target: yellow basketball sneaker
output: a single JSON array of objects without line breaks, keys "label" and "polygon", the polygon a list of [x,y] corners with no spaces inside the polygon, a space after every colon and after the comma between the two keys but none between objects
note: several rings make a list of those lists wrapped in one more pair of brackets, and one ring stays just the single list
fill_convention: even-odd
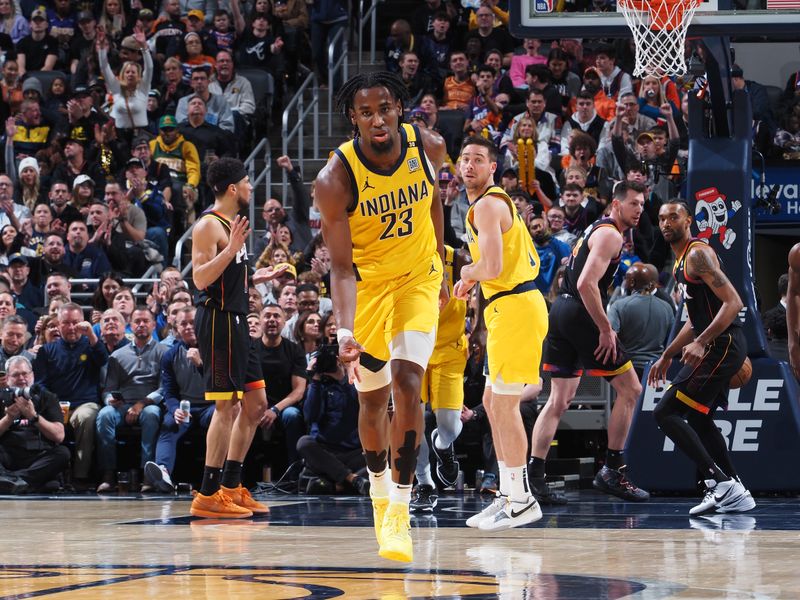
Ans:
[{"label": "yellow basketball sneaker", "polygon": [[377,541],[381,545],[381,536],[383,523],[385,514],[389,505],[389,497],[371,497],[373,509],[374,528]]},{"label": "yellow basketball sneaker", "polygon": [[194,492],[194,498],[190,510],[190,514],[197,517],[222,519],[229,518],[247,518],[253,515],[252,511],[234,504],[229,497],[220,489],[212,495],[206,496],[198,492]]},{"label": "yellow basketball sneaker", "polygon": [[221,488],[223,491],[231,500],[236,505],[249,510],[256,514],[266,514],[270,512],[268,506],[253,499],[248,489],[241,484],[236,488],[227,488],[223,486]]},{"label": "yellow basketball sneaker", "polygon": [[379,555],[384,558],[402,562],[411,562],[413,558],[412,540],[410,534],[410,522],[409,505],[401,503],[390,503],[385,515],[382,527],[382,539],[380,544]]}]

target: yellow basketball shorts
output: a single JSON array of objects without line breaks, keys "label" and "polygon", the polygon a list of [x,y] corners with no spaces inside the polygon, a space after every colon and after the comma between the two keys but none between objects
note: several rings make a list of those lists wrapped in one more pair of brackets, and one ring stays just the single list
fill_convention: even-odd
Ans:
[{"label": "yellow basketball shorts", "polygon": [[374,372],[380,369],[380,363],[384,363],[390,359],[389,344],[396,335],[405,331],[432,332],[437,325],[439,314],[438,302],[443,273],[441,260],[437,252],[425,265],[416,265],[414,270],[393,280],[379,281],[358,281],[357,286],[357,300],[354,324],[354,337],[365,349],[360,363]]},{"label": "yellow basketball shorts", "polygon": [[433,411],[442,408],[447,409],[462,410],[464,395],[463,386],[467,355],[467,347],[460,343],[461,349],[436,350],[432,356],[423,377],[421,389],[421,398],[423,403],[429,402]]},{"label": "yellow basketball shorts", "polygon": [[487,328],[487,352],[490,381],[494,382],[499,374],[504,383],[538,383],[540,376],[540,369],[543,342],[547,334],[548,326],[548,317],[547,308],[542,295],[537,289],[520,293],[503,296],[489,303],[484,310],[484,317]]}]

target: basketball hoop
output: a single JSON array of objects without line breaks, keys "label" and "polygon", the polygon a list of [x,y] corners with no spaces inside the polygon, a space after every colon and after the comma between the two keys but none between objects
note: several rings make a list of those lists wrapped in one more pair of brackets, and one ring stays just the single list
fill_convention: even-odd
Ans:
[{"label": "basketball hoop", "polygon": [[636,50],[634,76],[653,75],[660,77],[666,75],[683,75],[686,71],[684,56],[684,47],[687,30],[694,13],[702,0],[618,0],[618,6],[634,36]]}]

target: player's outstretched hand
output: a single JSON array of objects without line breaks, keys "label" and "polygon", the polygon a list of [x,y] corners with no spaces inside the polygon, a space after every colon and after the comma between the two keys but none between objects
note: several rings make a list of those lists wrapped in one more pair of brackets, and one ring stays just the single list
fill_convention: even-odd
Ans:
[{"label": "player's outstretched hand", "polygon": [[594,354],[595,358],[602,363],[615,363],[617,359],[617,355],[616,342],[617,338],[616,333],[613,329],[599,333],[599,342]]},{"label": "player's outstretched hand", "polygon": [[456,299],[463,300],[467,299],[471,290],[474,286],[476,282],[475,281],[460,279],[454,286],[453,295]]},{"label": "player's outstretched hand", "polygon": [[671,359],[667,359],[662,355],[656,360],[650,368],[648,375],[648,384],[652,387],[656,388],[665,384],[667,380],[667,371],[669,368],[671,363]]},{"label": "player's outstretched hand", "polygon": [[228,245],[234,254],[238,253],[244,245],[249,235],[249,220],[245,217],[237,215],[231,225],[230,235]]},{"label": "player's outstretched hand", "polygon": [[360,374],[360,363],[359,359],[361,352],[365,349],[352,337],[348,336],[343,338],[339,341],[339,357],[343,364],[347,373],[349,383],[353,384],[361,381]]}]

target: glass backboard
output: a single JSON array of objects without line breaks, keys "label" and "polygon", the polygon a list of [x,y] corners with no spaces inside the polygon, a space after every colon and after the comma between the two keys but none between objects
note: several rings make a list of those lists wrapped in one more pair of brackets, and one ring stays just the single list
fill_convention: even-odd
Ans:
[{"label": "glass backboard", "polygon": [[[547,39],[563,37],[629,37],[630,32],[621,13],[617,9],[616,0],[510,0],[510,30],[517,37],[538,37]],[[703,0],[689,27],[688,36],[732,36],[736,37],[765,36],[772,38],[800,37],[800,0]]]}]

